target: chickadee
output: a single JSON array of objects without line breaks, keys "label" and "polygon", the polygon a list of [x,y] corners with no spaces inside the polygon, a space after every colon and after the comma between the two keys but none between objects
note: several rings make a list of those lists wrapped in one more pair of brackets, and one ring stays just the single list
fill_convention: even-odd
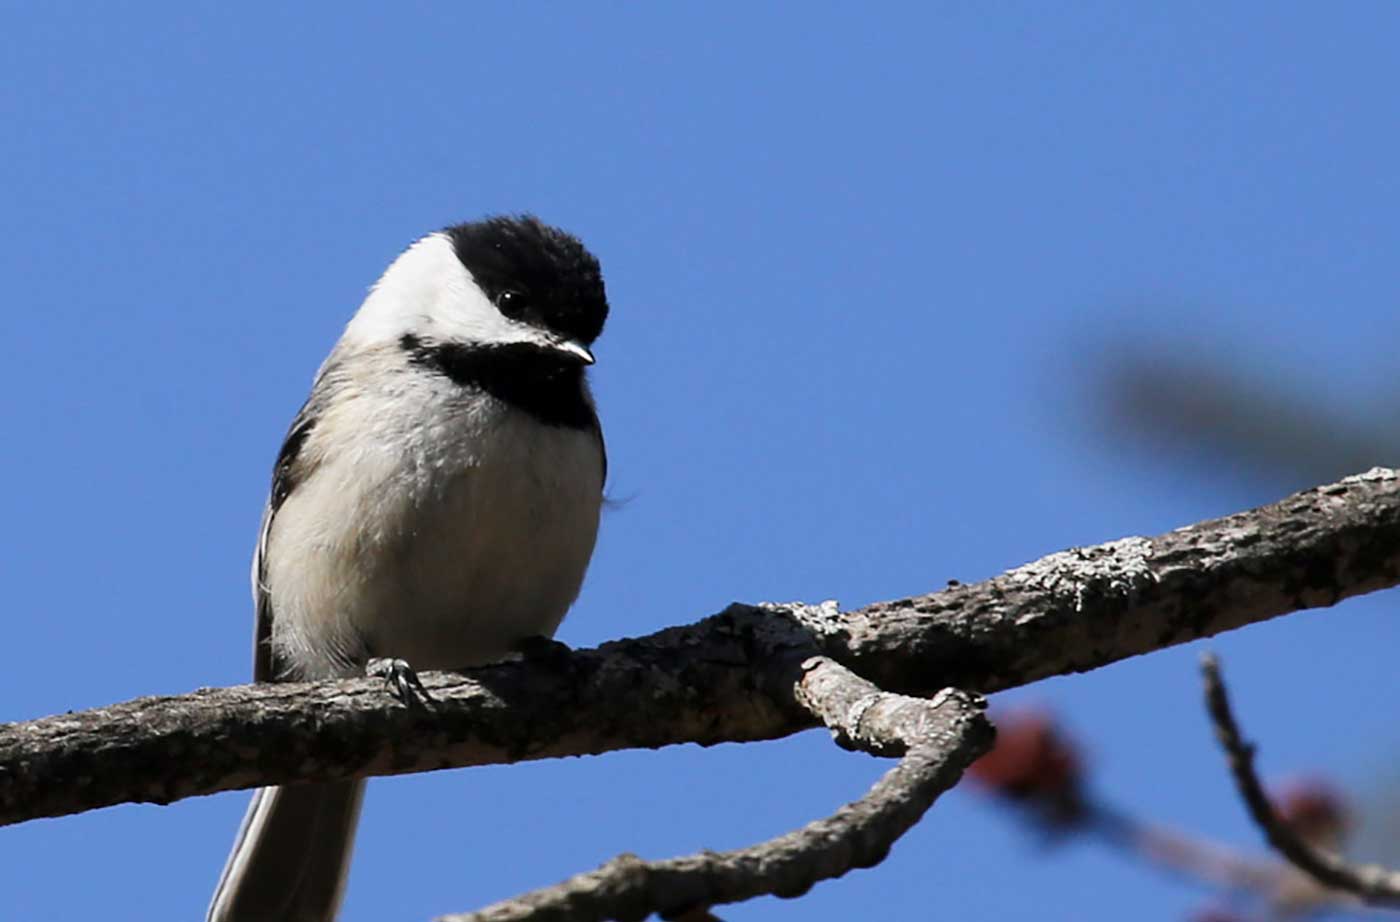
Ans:
[{"label": "chickadee", "polygon": [[[253,564],[255,681],[308,680],[361,674],[370,659],[401,658],[418,669],[479,665],[506,657],[527,638],[552,635],[578,592],[595,543],[606,464],[602,434],[584,372],[609,311],[599,264],[575,237],[527,216],[497,217],[451,227],[415,242],[380,277],[317,374],[309,397],[294,420],[277,459]],[[364,781],[262,788],[254,796],[209,907],[208,922],[330,922],[342,895]]]}]

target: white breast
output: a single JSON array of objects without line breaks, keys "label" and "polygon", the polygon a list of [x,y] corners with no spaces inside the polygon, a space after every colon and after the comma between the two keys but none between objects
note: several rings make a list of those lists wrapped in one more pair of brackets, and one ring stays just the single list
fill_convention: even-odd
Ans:
[{"label": "white breast", "polygon": [[[387,656],[401,657],[417,668],[454,668],[501,659],[526,637],[552,634],[578,593],[595,541],[601,503],[604,456],[596,432],[545,425],[490,398],[468,397],[456,389],[410,381],[401,392],[365,394],[337,402],[337,415],[317,422],[321,432],[343,424],[364,427],[355,456],[325,457],[279,508],[269,535],[265,582],[273,603],[272,640],[278,659],[306,678],[345,672],[344,662]],[[325,451],[314,430],[303,451]],[[405,401],[419,402],[418,412],[401,413]],[[388,413],[384,400],[392,400],[400,412]]]}]

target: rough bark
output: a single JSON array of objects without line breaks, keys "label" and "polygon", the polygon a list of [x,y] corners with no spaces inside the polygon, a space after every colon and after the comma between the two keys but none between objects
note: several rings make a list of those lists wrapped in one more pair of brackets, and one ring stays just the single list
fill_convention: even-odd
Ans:
[{"label": "rough bark", "polygon": [[903,757],[863,797],[800,829],[756,845],[727,852],[709,852],[652,862],[623,854],[596,870],[471,913],[442,917],[438,922],[599,922],[606,919],[641,920],[655,911],[667,919],[710,918],[708,908],[768,894],[789,897],[804,895],[815,883],[880,863],[898,838],[916,823],[939,796],[957,782],[968,765],[991,746],[994,734],[983,713],[984,700],[950,688],[929,700],[885,693],[828,658],[812,657],[792,680],[797,698],[845,746],[878,755]]},{"label": "rough bark", "polygon": [[1075,672],[1302,609],[1322,606],[1400,583],[1400,479],[1394,470],[1377,469],[1264,507],[1149,538],[1132,538],[1052,555],[989,580],[842,613],[835,605],[735,606],[695,624],[570,654],[473,670],[422,676],[433,706],[413,709],[394,702],[380,679],[206,689],[185,696],[152,698],[0,727],[0,824],[61,815],[124,802],[159,802],[263,784],[389,774],[692,742],[704,744],[774,738],[812,727],[817,723],[793,693],[792,665],[820,652],[888,691],[928,696],[949,685],[985,693],[1059,674]]}]

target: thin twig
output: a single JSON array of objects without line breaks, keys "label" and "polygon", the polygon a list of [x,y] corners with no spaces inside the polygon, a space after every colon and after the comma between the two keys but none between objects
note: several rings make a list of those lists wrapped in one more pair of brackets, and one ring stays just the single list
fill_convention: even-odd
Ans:
[{"label": "thin twig", "polygon": [[1232,890],[1268,894],[1278,890],[1288,878],[1298,874],[1290,866],[1272,859],[1261,859],[1241,854],[1226,846],[1190,835],[1169,827],[1141,820],[1121,810],[1096,803],[1087,806],[1088,828],[1110,843],[1123,848],[1151,863],[1172,872]]},{"label": "thin twig", "polygon": [[664,918],[675,918],[761,895],[800,896],[816,883],[881,861],[895,841],[919,820],[937,797],[957,782],[968,765],[990,748],[994,734],[979,697],[949,688],[931,700],[887,694],[830,659],[815,656],[803,663],[793,691],[797,701],[829,727],[840,744],[881,755],[904,755],[861,799],[841,807],[835,814],[758,845],[727,852],[708,852],[651,863],[625,854],[593,871],[472,913],[443,917],[439,922],[588,922],[605,919],[638,920],[656,911]]},{"label": "thin twig", "polygon": [[1271,846],[1295,866],[1326,887],[1351,893],[1371,904],[1383,906],[1400,906],[1400,873],[1377,865],[1360,865],[1349,863],[1339,856],[1318,849],[1302,839],[1275,811],[1260,782],[1253,765],[1255,748],[1243,739],[1233,714],[1217,660],[1212,654],[1206,654],[1202,659],[1206,704],[1239,792],[1256,824],[1260,827]]}]

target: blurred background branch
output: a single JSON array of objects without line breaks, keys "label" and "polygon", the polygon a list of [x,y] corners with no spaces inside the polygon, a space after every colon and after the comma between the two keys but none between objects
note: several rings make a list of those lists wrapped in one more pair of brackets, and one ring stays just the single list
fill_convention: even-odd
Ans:
[{"label": "blurred background branch", "polygon": [[[1147,344],[1139,338],[1115,337],[1088,347],[1097,358],[1088,364],[1089,407],[1100,438],[1109,449],[1131,446],[1151,452],[1168,465],[1212,464],[1215,475],[1237,483],[1262,483],[1287,489],[1333,480],[1348,473],[1400,460],[1400,405],[1358,406],[1354,402],[1328,398],[1335,390],[1318,377],[1326,371],[1315,367],[1269,368],[1249,343],[1243,341],[1231,353],[1221,348],[1223,335],[1199,329],[1193,338],[1157,338]],[[1375,393],[1387,393],[1378,370]]]}]

